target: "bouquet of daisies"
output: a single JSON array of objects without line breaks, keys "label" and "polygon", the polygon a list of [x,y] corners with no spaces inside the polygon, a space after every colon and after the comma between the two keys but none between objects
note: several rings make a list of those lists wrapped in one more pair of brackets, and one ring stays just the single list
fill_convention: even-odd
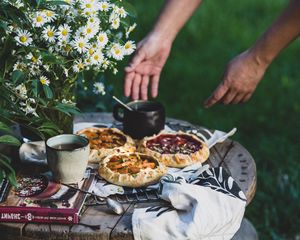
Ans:
[{"label": "bouquet of daisies", "polygon": [[93,79],[83,79],[83,72],[88,71],[97,74],[109,71],[116,74],[118,62],[134,52],[135,44],[129,38],[136,25],[131,21],[135,18],[132,6],[123,0],[66,0],[62,1],[42,0],[2,0],[0,4],[0,89],[2,93],[0,97],[0,114],[4,122],[9,120],[20,123],[31,129],[47,135],[53,135],[65,129],[64,122],[68,116],[78,112],[74,99],[74,89],[80,75],[81,82],[92,83],[94,92],[98,94],[105,94],[105,87],[103,83]]}]

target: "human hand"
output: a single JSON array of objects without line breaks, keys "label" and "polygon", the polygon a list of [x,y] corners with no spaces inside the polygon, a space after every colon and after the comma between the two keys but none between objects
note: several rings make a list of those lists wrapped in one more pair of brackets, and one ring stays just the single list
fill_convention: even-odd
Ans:
[{"label": "human hand", "polygon": [[129,65],[125,69],[125,74],[124,93],[127,97],[131,96],[134,101],[140,98],[147,101],[148,95],[148,85],[151,80],[151,93],[152,97],[156,97],[158,93],[158,86],[161,72],[164,65],[169,55],[172,46],[172,42],[157,35],[151,32],[148,36],[138,43],[136,52]]},{"label": "human hand", "polygon": [[245,51],[233,59],[228,65],[223,76],[223,80],[209,98],[205,101],[204,106],[208,108],[217,103],[231,104],[235,104],[245,102],[250,99],[258,84],[262,79],[267,68],[267,65],[262,62],[250,51]]}]

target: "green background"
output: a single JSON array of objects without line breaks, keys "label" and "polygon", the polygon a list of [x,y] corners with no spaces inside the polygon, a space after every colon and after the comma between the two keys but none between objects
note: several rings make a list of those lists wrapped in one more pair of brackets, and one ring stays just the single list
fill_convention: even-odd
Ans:
[{"label": "green background", "polygon": [[[168,116],[185,120],[214,129],[227,130],[237,127],[239,132],[232,138],[238,141],[247,148],[256,160],[258,179],[256,196],[246,210],[246,216],[252,221],[259,233],[260,239],[285,239],[294,237],[300,230],[300,186],[298,178],[300,169],[300,93],[300,73],[299,69],[300,49],[300,40],[295,42],[282,52],[278,58],[271,65],[251,100],[245,104],[229,106],[220,105],[207,109],[203,108],[203,102],[211,93],[219,83],[226,65],[232,58],[252,45],[255,41],[280,13],[288,1],[282,0],[228,0],[224,1],[211,0],[205,1],[177,37],[170,56],[161,77],[158,100],[165,105]],[[137,20],[138,26],[136,32],[133,36],[137,41],[143,38],[152,27],[163,1],[131,1],[136,8],[138,16]],[[115,76],[109,78],[109,82],[114,84],[116,96],[123,96],[123,70]]]}]

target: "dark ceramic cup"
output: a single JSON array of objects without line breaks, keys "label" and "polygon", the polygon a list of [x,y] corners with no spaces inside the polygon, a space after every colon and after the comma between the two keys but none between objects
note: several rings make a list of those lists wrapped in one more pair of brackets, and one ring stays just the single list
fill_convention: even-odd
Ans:
[{"label": "dark ceramic cup", "polygon": [[123,131],[135,139],[141,139],[146,136],[151,136],[159,132],[164,129],[165,121],[165,110],[162,104],[158,102],[152,101],[134,101],[127,104],[132,110],[132,112],[123,106],[119,104],[115,105],[113,111],[113,115],[116,120],[123,122]]}]

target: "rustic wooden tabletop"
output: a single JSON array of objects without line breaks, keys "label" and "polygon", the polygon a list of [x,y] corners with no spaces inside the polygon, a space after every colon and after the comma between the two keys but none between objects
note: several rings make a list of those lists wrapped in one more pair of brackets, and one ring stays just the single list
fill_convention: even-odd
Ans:
[{"label": "rustic wooden tabletop", "polygon": [[[156,202],[136,203],[123,204],[126,209],[124,214],[120,216],[110,212],[105,205],[88,207],[82,215],[80,222],[89,225],[99,225],[98,229],[80,225],[36,224],[0,223],[0,233],[1,239],[88,239],[90,240],[95,239],[99,240],[110,239],[118,240],[116,239],[133,239],[131,221],[132,214],[135,208],[164,204],[162,202],[154,201]],[[251,202],[255,194],[256,188],[256,167],[254,159],[251,155],[240,143],[228,139],[222,143],[215,145],[211,150],[210,157],[206,163],[213,167],[217,167],[222,166],[236,181],[247,198],[247,205]],[[119,124],[113,120],[111,113],[88,113],[79,115],[75,118],[74,123],[85,122],[112,123]],[[253,240],[258,239],[255,229],[247,219],[243,219],[240,230],[236,234],[233,239],[238,240],[246,239]],[[166,122],[181,126],[197,127],[185,121],[168,118]]]}]

